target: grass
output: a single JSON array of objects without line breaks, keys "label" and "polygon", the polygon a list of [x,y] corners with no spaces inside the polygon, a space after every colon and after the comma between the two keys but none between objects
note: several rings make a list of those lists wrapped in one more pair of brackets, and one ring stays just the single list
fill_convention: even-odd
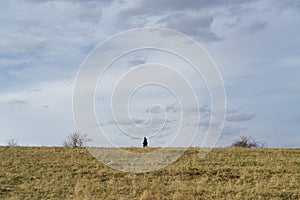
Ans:
[{"label": "grass", "polygon": [[[190,148],[181,158],[171,165],[158,171],[141,174],[124,173],[107,167],[93,158],[85,148],[47,147],[0,147],[0,199],[300,199],[300,149],[258,149],[224,148],[213,149],[211,153],[203,159],[198,158],[198,148]],[[150,151],[134,148],[130,151]]]}]

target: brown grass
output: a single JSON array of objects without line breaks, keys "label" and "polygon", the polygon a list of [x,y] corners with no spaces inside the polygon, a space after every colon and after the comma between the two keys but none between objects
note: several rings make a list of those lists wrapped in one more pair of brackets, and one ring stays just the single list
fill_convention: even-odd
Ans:
[{"label": "brown grass", "polygon": [[[143,174],[133,174],[121,172],[111,169],[100,163],[90,155],[88,151],[84,148],[48,147],[0,147],[0,199],[300,199],[300,149],[258,149],[224,148],[215,149],[204,159],[198,158],[198,149],[194,148],[189,149],[180,159],[171,165],[161,170]],[[134,148],[130,151],[151,151]]]}]

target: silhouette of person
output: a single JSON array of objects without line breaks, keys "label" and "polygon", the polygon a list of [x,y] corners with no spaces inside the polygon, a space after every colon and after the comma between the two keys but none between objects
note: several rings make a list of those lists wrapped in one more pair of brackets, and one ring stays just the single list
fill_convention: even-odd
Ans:
[{"label": "silhouette of person", "polygon": [[143,144],[143,147],[147,147],[148,146],[148,142],[146,137],[145,136],[142,144]]}]

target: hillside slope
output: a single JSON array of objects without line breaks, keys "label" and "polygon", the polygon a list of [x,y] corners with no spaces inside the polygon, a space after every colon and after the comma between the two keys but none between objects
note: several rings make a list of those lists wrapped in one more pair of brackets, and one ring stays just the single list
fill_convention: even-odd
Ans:
[{"label": "hillside slope", "polygon": [[[85,148],[43,147],[0,147],[0,199],[300,199],[300,149],[255,149],[221,148],[215,149],[204,159],[198,158],[198,148],[191,148],[177,161],[164,169],[144,174],[132,174],[116,171],[105,166],[92,157]],[[148,151],[134,148],[131,151]]]}]

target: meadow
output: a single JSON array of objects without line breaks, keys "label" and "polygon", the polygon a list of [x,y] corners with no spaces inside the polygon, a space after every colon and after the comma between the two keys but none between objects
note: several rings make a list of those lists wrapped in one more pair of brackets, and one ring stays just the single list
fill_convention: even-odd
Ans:
[{"label": "meadow", "polygon": [[[202,160],[198,155],[199,148],[189,148],[182,157],[172,164],[160,170],[146,173],[136,174],[121,172],[110,168],[97,161],[85,148],[57,147],[4,147],[0,148],[0,199],[300,199],[300,149],[243,148],[215,148]],[[129,151],[150,151],[150,149],[133,148]]]}]

